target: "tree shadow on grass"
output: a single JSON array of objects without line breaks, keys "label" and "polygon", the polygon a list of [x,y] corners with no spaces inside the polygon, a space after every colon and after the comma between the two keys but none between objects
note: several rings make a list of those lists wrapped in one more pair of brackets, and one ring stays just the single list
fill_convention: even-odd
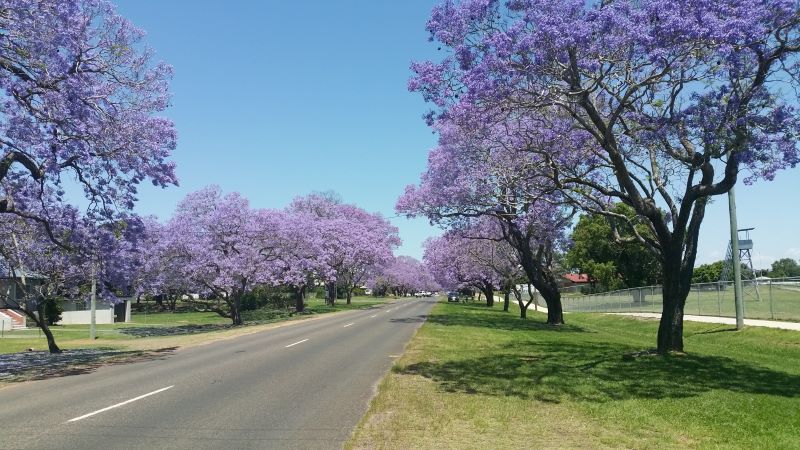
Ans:
[{"label": "tree shadow on grass", "polygon": [[739,331],[735,328],[725,327],[721,328],[714,328],[702,331],[698,331],[693,333],[686,333],[687,336],[695,335],[714,334],[718,333],[735,332]]},{"label": "tree shadow on grass", "polygon": [[560,332],[590,332],[579,326],[567,324],[555,326],[545,323],[545,316],[533,318],[521,319],[513,313],[494,310],[484,305],[456,304],[449,307],[467,310],[468,314],[441,314],[431,313],[428,317],[428,322],[441,325],[477,327],[511,331],[535,331],[533,330]]},{"label": "tree shadow on grass", "polygon": [[31,352],[24,352],[0,355],[0,381],[11,382],[19,382],[52,378],[90,373],[102,366],[124,364],[159,359],[165,359],[174,353],[177,347],[170,347],[153,350],[139,351],[122,351],[105,348],[65,350],[60,354],[52,354],[43,351]]},{"label": "tree shadow on grass", "polygon": [[421,323],[426,321],[427,315],[420,315],[416,316],[400,318],[394,318],[389,320],[389,322],[394,323]]},{"label": "tree shadow on grass", "polygon": [[229,329],[234,326],[230,324],[205,324],[201,325],[193,324],[187,325],[172,326],[132,327],[118,328],[121,334],[129,335],[135,337],[159,337],[204,333]]},{"label": "tree shadow on grass", "polygon": [[795,398],[800,396],[800,376],[788,374],[724,357],[700,355],[668,356],[649,356],[623,359],[622,354],[636,349],[622,345],[594,343],[578,344],[526,342],[508,346],[492,356],[444,362],[423,362],[394,368],[397,373],[419,375],[437,382],[443,391],[536,399],[540,401],[557,403],[567,400],[602,402],[631,399],[655,399],[692,397],[713,390],[727,390],[733,392],[763,394]]}]

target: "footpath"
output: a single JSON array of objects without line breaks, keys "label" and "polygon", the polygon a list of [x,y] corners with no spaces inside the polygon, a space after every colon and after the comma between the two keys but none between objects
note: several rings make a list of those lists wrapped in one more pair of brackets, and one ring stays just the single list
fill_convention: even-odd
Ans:
[{"label": "footpath", "polygon": [[[800,331],[800,323],[753,319],[744,319],[744,325],[749,326],[765,327]],[[684,315],[684,321],[688,321],[736,325],[736,319],[728,317],[707,316],[689,315]],[[660,319],[661,314],[657,313],[607,313],[607,314],[631,316],[649,318]]]},{"label": "footpath", "polygon": [[[800,323],[796,322],[790,322],[766,320],[754,319],[744,319],[744,325],[749,326],[764,327],[800,331]],[[736,318],[712,316],[684,315],[684,321],[725,324],[736,326]],[[661,313],[604,313],[607,314],[640,317],[645,318],[660,319]],[[543,306],[534,304],[529,307],[529,311],[535,310],[547,314],[547,308]],[[511,302],[513,305],[517,302]]]}]

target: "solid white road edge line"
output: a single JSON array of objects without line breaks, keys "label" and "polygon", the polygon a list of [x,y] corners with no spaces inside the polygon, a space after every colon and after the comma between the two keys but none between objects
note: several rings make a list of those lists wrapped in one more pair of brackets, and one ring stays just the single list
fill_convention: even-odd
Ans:
[{"label": "solid white road edge line", "polygon": [[310,339],[304,339],[297,342],[290,344],[284,347],[287,348],[288,348],[299,344],[305,342],[309,340]]},{"label": "solid white road edge line", "polygon": [[349,323],[343,326],[344,327],[348,327],[352,325],[354,325],[354,323]]},{"label": "solid white road edge line", "polygon": [[173,385],[166,387],[142,395],[128,400],[120,403],[115,404],[105,408],[74,418],[67,421],[67,422],[75,422],[115,408],[131,403],[144,398],[167,390],[175,386]]}]

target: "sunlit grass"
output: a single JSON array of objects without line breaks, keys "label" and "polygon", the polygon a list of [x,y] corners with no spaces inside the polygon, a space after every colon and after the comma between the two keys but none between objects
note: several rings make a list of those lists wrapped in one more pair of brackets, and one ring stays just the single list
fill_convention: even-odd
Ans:
[{"label": "sunlit grass", "polygon": [[[206,334],[208,339],[214,339],[218,333],[229,330],[231,320],[221,316],[214,312],[206,312],[179,310],[179,312],[134,312],[131,317],[131,322],[97,325],[97,340],[89,341],[89,325],[74,325],[52,326],[51,330],[59,347],[65,349],[102,347],[123,349],[136,348],[154,348],[147,340],[166,339],[167,345],[178,345],[169,340],[181,336],[193,336],[185,342],[196,342]],[[243,318],[249,323],[244,327],[303,318],[309,315],[368,308],[386,302],[387,298],[363,297],[355,297],[349,306],[345,300],[337,300],[335,307],[326,306],[323,299],[308,299],[307,304],[307,314],[299,315],[290,314],[288,310],[275,314],[266,314],[262,311],[244,311]],[[37,327],[24,330],[5,331],[0,339],[0,354],[30,350],[47,350],[47,342],[41,331]]]},{"label": "sunlit grass", "polygon": [[800,333],[782,330],[749,328],[741,332],[730,331],[730,326],[686,323],[686,356],[630,356],[655,345],[656,321],[585,314],[568,314],[566,326],[555,328],[544,325],[544,315],[531,312],[527,322],[496,307],[440,303],[435,308],[392,371],[381,383],[379,393],[348,446],[355,448],[541,448],[546,447],[701,448],[728,447],[751,448],[796,448],[800,434]]}]

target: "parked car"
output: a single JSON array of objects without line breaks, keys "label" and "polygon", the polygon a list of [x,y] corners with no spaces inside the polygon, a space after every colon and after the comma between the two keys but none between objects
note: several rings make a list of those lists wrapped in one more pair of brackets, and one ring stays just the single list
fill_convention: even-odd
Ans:
[{"label": "parked car", "polygon": [[459,302],[460,300],[460,294],[457,292],[448,292],[447,296],[448,298],[448,302]]}]

